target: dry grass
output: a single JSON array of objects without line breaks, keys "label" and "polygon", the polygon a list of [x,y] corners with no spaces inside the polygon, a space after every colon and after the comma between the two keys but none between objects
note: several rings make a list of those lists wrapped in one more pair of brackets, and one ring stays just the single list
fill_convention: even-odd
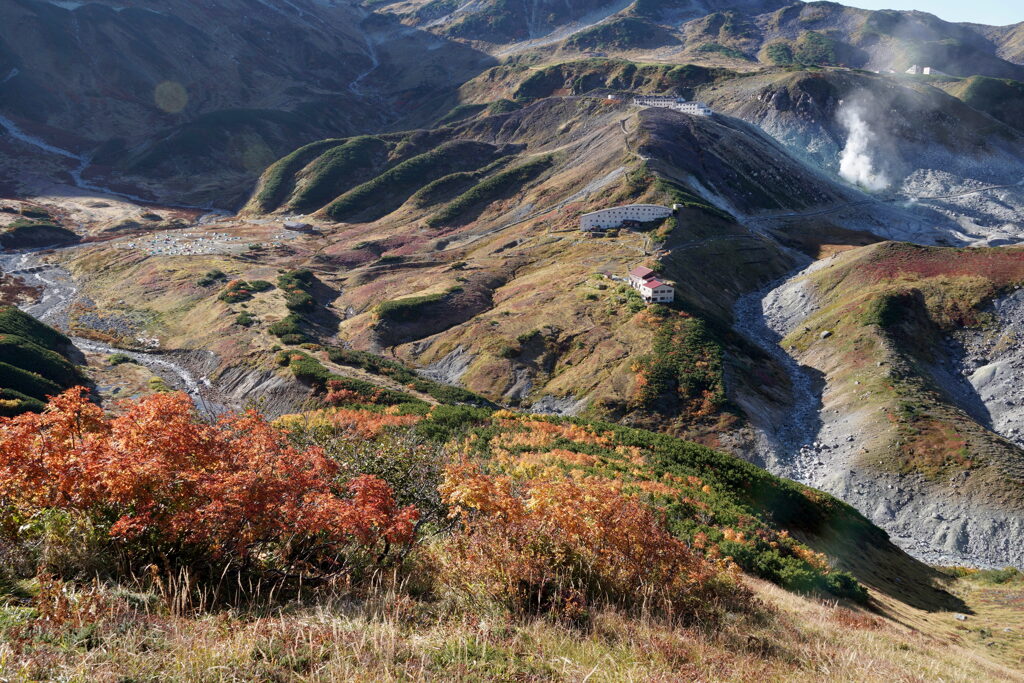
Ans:
[{"label": "dry grass", "polygon": [[941,629],[929,634],[860,610],[803,598],[761,581],[750,580],[751,587],[769,609],[764,619],[741,618],[713,633],[670,627],[656,620],[632,618],[610,609],[597,614],[586,631],[542,619],[514,620],[498,612],[452,613],[447,603],[425,603],[388,590],[362,602],[342,602],[316,607],[293,606],[262,615],[223,612],[192,618],[139,609],[130,614],[109,607],[127,596],[79,600],[90,609],[89,625],[65,614],[63,623],[31,623],[24,608],[7,608],[0,619],[6,634],[0,649],[0,677],[4,680],[50,679],[92,681],[215,681],[248,680],[298,681],[446,679],[450,680],[729,681],[945,681],[1024,680],[1024,676],[987,658],[984,646]]}]

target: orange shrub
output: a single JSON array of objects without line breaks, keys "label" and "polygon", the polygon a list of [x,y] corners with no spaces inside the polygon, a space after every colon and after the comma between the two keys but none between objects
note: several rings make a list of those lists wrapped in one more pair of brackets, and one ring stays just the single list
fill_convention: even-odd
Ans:
[{"label": "orange shrub", "polygon": [[200,420],[185,394],[157,394],[126,405],[124,414],[110,419],[88,399],[80,386],[52,399],[45,412],[0,420],[0,505],[8,512],[23,517],[54,509],[86,514],[118,541],[137,543],[130,547],[153,552],[155,544],[183,545],[223,559],[242,559],[271,548],[300,554],[305,546],[322,548],[329,557],[345,543],[373,546],[411,542],[418,513],[414,507],[398,508],[387,482],[365,475],[344,484],[337,479],[338,466],[317,447],[300,451],[288,445],[284,436],[255,412],[227,416],[212,424]]},{"label": "orange shrub", "polygon": [[387,409],[383,412],[342,408],[333,408],[294,415],[287,415],[277,419],[276,424],[285,427],[329,427],[350,438],[375,439],[389,429],[400,427],[410,427],[423,419],[416,415],[397,415]]},{"label": "orange shrub", "polygon": [[725,563],[712,563],[671,535],[648,505],[623,494],[621,484],[600,478],[553,476],[523,480],[485,474],[473,464],[450,465],[440,490],[454,517],[460,521],[462,531],[452,538],[447,556],[449,581],[465,592],[496,600],[519,612],[546,612],[573,619],[584,617],[589,606],[601,602],[687,620],[705,621],[714,618],[724,606],[747,604],[750,594],[736,581]]}]

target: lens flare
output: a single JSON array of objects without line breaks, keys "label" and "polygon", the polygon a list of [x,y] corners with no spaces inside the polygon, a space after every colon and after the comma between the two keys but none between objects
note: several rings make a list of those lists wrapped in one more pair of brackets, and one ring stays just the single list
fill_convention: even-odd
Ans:
[{"label": "lens flare", "polygon": [[188,103],[188,93],[183,85],[174,81],[164,81],[155,87],[154,98],[156,106],[164,112],[174,114],[179,113],[185,109]]}]

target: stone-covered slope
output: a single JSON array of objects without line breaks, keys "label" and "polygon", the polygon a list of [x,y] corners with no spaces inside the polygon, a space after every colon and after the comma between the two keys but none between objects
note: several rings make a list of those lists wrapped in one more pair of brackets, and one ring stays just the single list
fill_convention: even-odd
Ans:
[{"label": "stone-covered slope", "polygon": [[[885,243],[856,250],[819,264],[770,294],[763,304],[769,326],[781,336],[779,343],[804,366],[812,391],[804,398],[820,402],[803,444],[790,440],[774,426],[761,425],[774,438],[774,447],[761,452],[769,468],[827,490],[855,505],[915,554],[937,562],[973,562],[997,566],[1024,562],[1024,450],[1011,441],[1010,422],[993,420],[993,406],[1013,401],[1010,393],[993,394],[972,374],[994,350],[977,342],[969,359],[964,356],[965,337],[985,337],[998,332],[1000,320],[988,312],[990,303],[1024,284],[1024,252],[1018,249],[937,249],[897,243]],[[1002,351],[1005,364],[1020,354],[1011,345]]]}]

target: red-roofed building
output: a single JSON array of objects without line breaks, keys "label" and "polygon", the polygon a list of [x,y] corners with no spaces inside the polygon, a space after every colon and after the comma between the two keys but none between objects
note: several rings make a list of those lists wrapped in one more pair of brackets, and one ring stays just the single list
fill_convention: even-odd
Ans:
[{"label": "red-roofed building", "polygon": [[674,286],[660,280],[658,275],[651,269],[638,265],[629,272],[629,281],[632,287],[637,290],[647,303],[668,303],[674,301]]},{"label": "red-roofed building", "polygon": [[656,273],[650,269],[642,266],[638,266],[629,271],[629,276],[630,284],[635,288],[649,279],[656,277]]}]

